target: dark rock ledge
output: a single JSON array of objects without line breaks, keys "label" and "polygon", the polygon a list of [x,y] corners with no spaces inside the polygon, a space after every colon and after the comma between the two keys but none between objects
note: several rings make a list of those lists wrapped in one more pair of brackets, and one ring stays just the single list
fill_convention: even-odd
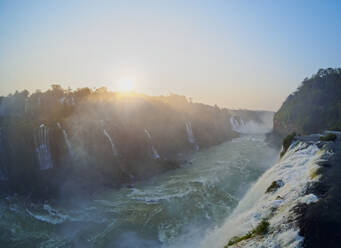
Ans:
[{"label": "dark rock ledge", "polygon": [[[329,159],[320,164],[321,168],[319,172],[321,176],[320,180],[309,187],[307,194],[311,193],[317,196],[319,199],[316,203],[310,204],[299,204],[294,211],[298,214],[297,222],[300,230],[299,234],[304,237],[303,247],[315,248],[327,248],[341,247],[341,132],[333,132],[338,136],[335,142],[320,142],[333,154],[327,158]],[[297,139],[304,139],[304,141],[310,141],[315,142],[318,140],[316,135],[303,137]]]}]

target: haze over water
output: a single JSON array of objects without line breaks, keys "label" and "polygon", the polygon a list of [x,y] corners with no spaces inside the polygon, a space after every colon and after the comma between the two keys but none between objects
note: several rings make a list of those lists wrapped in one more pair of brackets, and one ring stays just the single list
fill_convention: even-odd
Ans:
[{"label": "haze over water", "polygon": [[338,203],[341,173],[335,165],[339,160],[341,120],[341,48],[340,15],[341,1],[276,1],[175,0],[169,1],[109,0],[0,0],[0,248],[163,248],[282,247],[318,247],[338,244],[341,231],[341,208]]},{"label": "haze over water", "polygon": [[[69,242],[78,243],[80,247],[124,247],[174,247],[197,247],[204,234],[215,226],[221,225],[253,182],[276,160],[278,152],[264,144],[264,135],[258,135],[254,134],[241,137],[214,147],[196,152],[187,158],[189,162],[181,168],[153,178],[148,181],[139,182],[132,188],[124,188],[117,190],[108,190],[96,194],[90,199],[78,202],[78,198],[72,205],[55,204],[33,204],[26,206],[20,203],[20,198],[9,197],[1,200],[1,229],[11,230],[16,233],[17,240],[24,239],[29,235],[32,240],[32,248],[39,243],[41,247],[66,247]],[[15,223],[21,223],[20,227]]]}]

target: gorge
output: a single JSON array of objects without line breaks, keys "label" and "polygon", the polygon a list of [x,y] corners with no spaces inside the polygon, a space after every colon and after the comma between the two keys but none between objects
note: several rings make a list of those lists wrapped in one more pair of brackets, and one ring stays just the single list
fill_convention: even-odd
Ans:
[{"label": "gorge", "polygon": [[[85,88],[71,91],[54,84],[51,90],[30,94],[24,91],[0,98],[0,194],[0,245],[4,247],[94,247],[98,248],[159,247],[323,247],[338,247],[338,236],[341,230],[341,219],[339,215],[340,181],[341,174],[339,168],[341,135],[338,131],[339,97],[330,97],[327,105],[321,105],[322,109],[328,108],[329,115],[323,115],[324,111],[316,111],[302,103],[302,93],[305,102],[314,103],[328,95],[330,90],[339,91],[340,70],[319,70],[319,72],[303,82],[303,86],[287,99],[276,114],[268,111],[233,110],[191,102],[184,96],[174,95],[153,97],[135,93],[115,93],[102,88],[95,90]],[[302,116],[310,116],[312,110],[319,118],[319,125],[300,121],[296,116],[297,110]],[[280,154],[279,140],[287,134]],[[321,89],[316,94],[308,93],[317,89]]]},{"label": "gorge", "polygon": [[137,94],[121,95],[102,89],[94,91],[83,89],[73,92],[67,92],[57,85],[51,90],[28,95],[25,91],[1,99],[1,137],[0,141],[1,165],[1,231],[0,244],[9,247],[21,246],[33,247],[130,247],[134,245],[141,247],[187,247],[190,243],[198,245],[201,241],[200,237],[229,215],[249,186],[268,168],[278,155],[278,151],[266,145],[264,132],[271,130],[273,113],[264,111],[231,110],[190,102],[183,96],[151,97]]},{"label": "gorge", "polygon": [[102,191],[93,193],[91,197],[77,196],[65,203],[54,200],[42,202],[31,202],[23,197],[10,195],[0,200],[1,218],[0,227],[2,234],[0,243],[11,247],[18,244],[27,247],[161,247],[198,247],[202,241],[202,237],[216,226],[221,224],[237,205],[239,201],[253,182],[277,159],[278,150],[270,148],[264,141],[264,134],[245,134],[240,137],[216,146],[195,151],[186,157],[186,163],[181,165],[179,169],[172,170],[147,180],[139,181],[130,186],[117,189],[106,189]]},{"label": "gorge", "polygon": [[[107,91],[104,87],[93,91],[87,88],[67,92],[58,85],[54,85],[51,90],[30,94],[26,91],[0,98],[1,161],[0,166],[2,177],[8,180],[2,180],[2,192],[29,195],[34,198],[43,199],[76,194],[90,194],[104,187],[119,187],[178,167],[186,161],[186,156],[192,152],[220,144],[238,136],[238,129],[251,130],[246,124],[256,129],[252,131],[264,133],[264,128],[257,129],[257,125],[271,129],[271,112],[261,111],[257,112],[240,110],[236,111],[190,102],[184,97],[172,94],[170,96],[152,97],[136,93],[124,94]],[[16,181],[22,182],[19,186]]]}]

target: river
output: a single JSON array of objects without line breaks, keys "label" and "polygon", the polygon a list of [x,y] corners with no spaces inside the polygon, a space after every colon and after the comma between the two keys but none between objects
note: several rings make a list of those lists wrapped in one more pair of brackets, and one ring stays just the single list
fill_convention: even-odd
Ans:
[{"label": "river", "polygon": [[188,159],[189,163],[185,164],[180,168],[136,184],[131,188],[114,189],[95,194],[90,199],[78,200],[66,205],[54,202],[47,202],[43,204],[34,204],[13,195],[0,200],[0,247],[65,247],[85,248],[89,247],[104,248],[111,247],[198,247],[201,241],[209,230],[221,226],[249,188],[278,158],[278,151],[268,146],[264,141],[265,136],[261,134],[245,134],[240,137],[224,143],[220,145],[194,152]]}]

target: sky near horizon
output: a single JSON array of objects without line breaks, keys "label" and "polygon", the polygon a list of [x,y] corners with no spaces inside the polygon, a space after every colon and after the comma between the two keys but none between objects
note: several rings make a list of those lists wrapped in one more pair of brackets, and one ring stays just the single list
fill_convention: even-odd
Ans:
[{"label": "sky near horizon", "polygon": [[48,89],[51,84],[59,84],[66,88],[97,87],[105,86],[112,90],[123,90],[122,84],[129,83],[134,91],[152,95],[168,94],[170,92],[192,97],[194,101],[231,108],[277,110],[288,95],[296,89],[304,78],[317,72],[318,68],[341,67],[341,1],[199,1],[182,1],[178,0],[164,1],[115,1],[63,0],[58,1],[30,0],[0,0],[0,95],[6,95],[17,90],[27,89],[31,91]]}]

